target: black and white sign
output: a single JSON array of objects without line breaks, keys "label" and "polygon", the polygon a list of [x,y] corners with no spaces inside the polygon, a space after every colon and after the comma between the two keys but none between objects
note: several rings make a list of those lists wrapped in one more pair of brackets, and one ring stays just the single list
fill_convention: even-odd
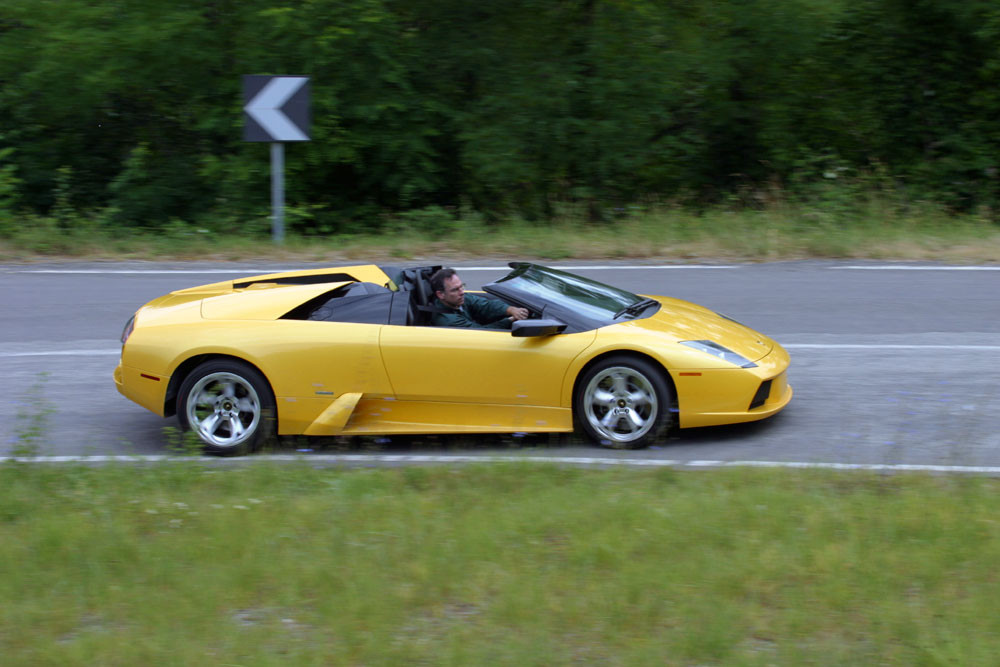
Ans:
[{"label": "black and white sign", "polygon": [[244,108],[245,116],[244,140],[252,142],[278,142],[309,141],[309,77],[294,76],[246,75],[243,78]]}]

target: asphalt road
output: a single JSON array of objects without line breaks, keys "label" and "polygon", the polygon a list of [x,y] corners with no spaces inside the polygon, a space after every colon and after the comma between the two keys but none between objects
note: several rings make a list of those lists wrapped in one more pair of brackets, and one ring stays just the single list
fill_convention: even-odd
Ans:
[{"label": "asphalt road", "polygon": [[[550,263],[636,292],[680,297],[711,307],[774,337],[792,353],[790,381],[797,393],[790,406],[775,418],[754,424],[683,431],[651,449],[613,453],[570,438],[495,436],[467,440],[395,438],[385,443],[359,439],[336,445],[357,452],[380,451],[391,454],[465,454],[480,456],[512,451],[531,456],[642,458],[681,461],[755,461],[976,466],[1000,466],[1000,266],[952,267],[937,265],[813,261],[705,266],[602,264],[565,261]],[[163,428],[177,423],[156,417],[118,395],[111,380],[122,326],[139,305],[170,290],[278,269],[302,268],[284,264],[62,263],[54,264],[0,265],[0,378],[0,457],[32,444],[42,455],[165,454],[170,440]],[[458,262],[462,276],[472,289],[503,274],[501,261]],[[314,441],[306,446],[317,451],[331,443]]]}]

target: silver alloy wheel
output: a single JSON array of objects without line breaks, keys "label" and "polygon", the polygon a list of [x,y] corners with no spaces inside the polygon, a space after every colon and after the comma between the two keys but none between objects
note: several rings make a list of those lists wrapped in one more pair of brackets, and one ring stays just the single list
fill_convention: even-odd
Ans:
[{"label": "silver alloy wheel", "polygon": [[185,409],[188,424],[205,443],[218,447],[235,447],[253,436],[261,420],[261,404],[257,393],[250,381],[238,375],[227,372],[215,372],[207,375],[197,381],[188,394]]},{"label": "silver alloy wheel", "polygon": [[583,406],[585,417],[593,430],[613,443],[627,443],[640,439],[654,426],[659,410],[657,395],[653,385],[645,375],[633,368],[626,366],[612,366],[597,373],[587,385],[583,395]]}]

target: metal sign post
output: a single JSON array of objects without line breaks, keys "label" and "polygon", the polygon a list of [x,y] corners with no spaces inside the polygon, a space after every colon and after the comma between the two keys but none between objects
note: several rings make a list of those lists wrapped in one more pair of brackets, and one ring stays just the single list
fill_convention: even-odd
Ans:
[{"label": "metal sign post", "polygon": [[300,76],[244,75],[243,83],[245,122],[244,129],[244,140],[252,142],[271,142],[272,216],[272,237],[274,242],[280,244],[284,239],[284,141],[309,141],[309,78]]},{"label": "metal sign post", "polygon": [[277,244],[283,243],[284,239],[284,144],[280,142],[272,142],[271,146],[272,212],[272,240]]}]

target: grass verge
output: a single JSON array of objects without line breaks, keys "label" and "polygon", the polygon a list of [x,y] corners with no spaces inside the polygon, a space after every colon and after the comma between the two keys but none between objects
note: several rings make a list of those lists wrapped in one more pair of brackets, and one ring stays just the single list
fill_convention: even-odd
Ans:
[{"label": "grass verge", "polygon": [[0,240],[0,261],[21,261],[60,257],[87,259],[185,259],[240,260],[255,259],[339,262],[408,260],[421,258],[450,259],[490,256],[547,259],[638,259],[756,261],[808,258],[848,258],[925,260],[956,262],[995,262],[1000,255],[1000,227],[986,215],[952,215],[932,206],[902,207],[875,197],[847,203],[837,200],[808,206],[779,200],[756,208],[716,208],[698,212],[678,207],[653,207],[624,212],[614,220],[601,223],[584,222],[582,212],[569,210],[547,223],[510,219],[488,224],[478,217],[456,218],[453,213],[440,208],[382,223],[382,233],[346,233],[304,236],[290,234],[283,245],[277,248],[262,230],[268,230],[267,221],[253,221],[246,232],[233,221],[215,228],[174,221],[157,232],[106,228],[93,220],[59,224],[41,217],[19,227],[9,226]]},{"label": "grass verge", "polygon": [[147,467],[52,467],[9,464],[0,467],[0,654],[7,665],[128,664],[460,664],[549,665],[994,664],[1000,649],[996,563],[1000,561],[999,480],[967,477],[883,476],[814,471],[727,470],[701,473],[574,469],[530,464],[347,470],[256,464],[224,470],[196,461]]}]

